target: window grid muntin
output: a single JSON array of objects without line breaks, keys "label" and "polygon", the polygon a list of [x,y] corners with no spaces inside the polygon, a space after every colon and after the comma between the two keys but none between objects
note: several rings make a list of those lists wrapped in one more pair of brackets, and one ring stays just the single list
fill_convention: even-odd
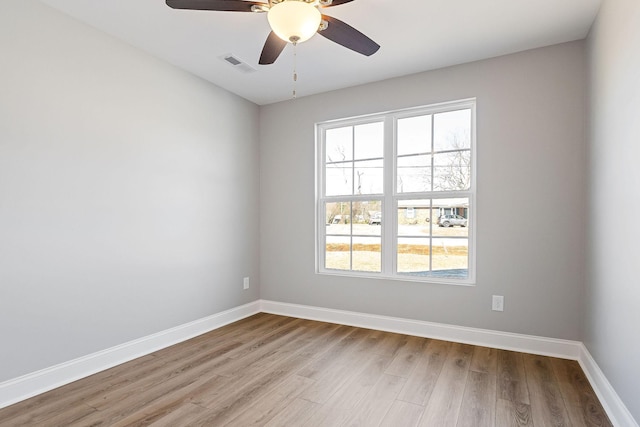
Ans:
[{"label": "window grid muntin", "polygon": [[[348,200],[343,196],[341,201],[324,201],[322,209],[326,226],[334,225],[332,220],[336,217],[331,217],[327,210],[327,205],[331,203],[347,203],[349,212],[348,233],[344,234],[327,232],[325,227],[324,240],[325,256],[323,265],[325,269],[333,271],[356,272],[361,272],[361,270],[354,269],[354,251],[354,240],[361,239],[379,239],[381,248],[380,257],[380,263],[382,266],[382,233],[374,234],[365,234],[354,232],[354,218],[356,215],[354,209],[354,203],[360,203],[367,202],[367,204],[371,202],[380,204],[382,209],[382,199],[373,199],[369,197],[360,198],[357,200]],[[349,243],[349,269],[332,268],[328,267],[326,258],[328,238],[339,238],[348,239]],[[327,218],[331,218],[331,224],[326,224]],[[376,273],[376,272],[365,270],[370,273]]]},{"label": "window grid muntin", "polygon": [[[459,192],[447,194],[454,197],[444,197],[440,194],[436,192],[430,192],[431,197],[425,197],[418,193],[414,193],[409,197],[396,196],[394,205],[396,213],[407,206],[400,206],[401,202],[429,199],[429,204],[428,208],[430,213],[429,232],[428,236],[400,234],[399,230],[400,224],[399,218],[395,220],[396,230],[395,237],[396,239],[393,247],[394,251],[393,255],[396,262],[396,266],[394,273],[400,275],[409,275],[412,273],[403,273],[398,271],[397,264],[399,257],[398,247],[400,239],[418,239],[420,238],[429,240],[429,270],[425,277],[427,277],[435,271],[439,271],[433,269],[434,240],[442,239],[467,241],[467,279],[471,278],[471,253],[472,249],[471,240],[472,228],[471,219],[472,205],[471,196],[463,197]],[[433,212],[436,207],[433,200],[449,200],[452,199],[468,199],[466,208],[468,213],[466,218],[468,222],[466,227],[467,232],[467,236],[447,236],[439,235],[434,232],[434,227],[439,227],[435,222],[435,218]]]},{"label": "window grid muntin", "polygon": [[[324,198],[329,197],[349,196],[345,195],[327,196],[327,178],[326,167],[330,165],[338,165],[343,164],[351,166],[351,196],[356,196],[356,180],[355,176],[356,172],[356,163],[379,160],[384,162],[385,157],[383,151],[383,157],[369,157],[360,159],[356,159],[355,151],[356,137],[356,126],[378,123],[385,123],[383,117],[374,117],[367,120],[360,121],[355,119],[337,122],[332,126],[323,127],[321,131],[321,140],[326,142],[326,137],[327,131],[337,129],[346,128],[350,128],[351,132],[351,160],[327,161],[326,144],[322,144],[321,162],[322,166],[322,185],[320,193]],[[382,193],[367,193],[362,195],[380,195],[384,193],[384,189]],[[384,186],[384,178],[383,180],[383,188]]]}]

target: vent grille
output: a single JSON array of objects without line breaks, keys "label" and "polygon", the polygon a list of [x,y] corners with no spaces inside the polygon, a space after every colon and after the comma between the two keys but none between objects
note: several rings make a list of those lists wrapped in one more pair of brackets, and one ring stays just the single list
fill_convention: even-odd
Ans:
[{"label": "vent grille", "polygon": [[219,58],[228,64],[239,71],[246,73],[256,72],[256,70],[233,54],[226,54]]},{"label": "vent grille", "polygon": [[224,59],[232,65],[234,65],[234,66],[242,64],[242,61],[240,61],[234,57],[232,56],[228,56],[224,58]]}]

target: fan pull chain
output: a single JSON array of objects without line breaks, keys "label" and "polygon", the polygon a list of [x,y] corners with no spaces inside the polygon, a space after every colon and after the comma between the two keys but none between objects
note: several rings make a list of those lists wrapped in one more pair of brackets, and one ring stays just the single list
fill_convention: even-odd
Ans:
[{"label": "fan pull chain", "polygon": [[294,49],[294,58],[293,79],[293,91],[292,96],[293,94],[293,99],[296,99],[297,94],[296,93],[297,73],[297,43],[295,42],[293,43]]}]

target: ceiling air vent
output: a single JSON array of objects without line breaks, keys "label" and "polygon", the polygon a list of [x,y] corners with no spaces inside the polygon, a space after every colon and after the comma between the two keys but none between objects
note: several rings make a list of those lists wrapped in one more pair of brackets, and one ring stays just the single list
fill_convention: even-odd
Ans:
[{"label": "ceiling air vent", "polygon": [[247,64],[243,61],[232,54],[228,54],[221,57],[220,58],[224,61],[236,69],[245,73],[255,72],[256,70]]}]

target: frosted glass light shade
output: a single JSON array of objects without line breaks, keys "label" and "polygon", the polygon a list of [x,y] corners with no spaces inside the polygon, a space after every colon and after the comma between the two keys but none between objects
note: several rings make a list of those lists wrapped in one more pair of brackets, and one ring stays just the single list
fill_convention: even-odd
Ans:
[{"label": "frosted glass light shade", "polygon": [[302,42],[307,40],[313,36],[317,31],[321,22],[321,14],[317,8],[311,4],[303,1],[293,0],[286,0],[271,7],[267,15],[268,21],[274,33],[282,39],[288,42]]}]

